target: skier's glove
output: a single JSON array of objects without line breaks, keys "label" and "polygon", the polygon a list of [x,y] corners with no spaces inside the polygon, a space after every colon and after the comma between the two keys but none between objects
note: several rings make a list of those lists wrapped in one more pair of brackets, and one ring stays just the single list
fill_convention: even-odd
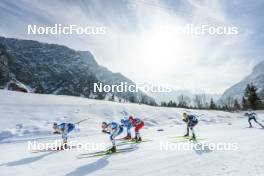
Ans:
[{"label": "skier's glove", "polygon": [[60,134],[60,132],[56,131],[54,131],[53,134]]},{"label": "skier's glove", "polygon": [[102,130],[103,133],[110,134],[110,132],[105,130]]},{"label": "skier's glove", "polygon": [[183,121],[187,123],[189,121],[187,119],[183,119]]}]

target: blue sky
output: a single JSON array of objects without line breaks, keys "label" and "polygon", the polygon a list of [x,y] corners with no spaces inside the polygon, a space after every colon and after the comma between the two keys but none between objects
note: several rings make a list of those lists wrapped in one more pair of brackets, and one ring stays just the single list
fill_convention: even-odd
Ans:
[{"label": "blue sky", "polygon": [[[262,21],[264,4],[261,0],[246,1],[240,0],[137,0],[64,0],[57,1],[25,0],[18,0],[12,1],[0,0],[0,32],[2,36],[36,40],[45,42],[62,44],[74,49],[91,51],[98,62],[115,72],[120,72],[136,82],[143,83],[143,82],[171,86],[177,89],[186,89],[196,91],[204,91],[212,93],[221,93],[250,73],[254,65],[263,60],[263,53],[264,25]],[[75,36],[27,35],[27,24],[33,24],[44,26],[52,26],[56,23],[67,25],[74,24],[82,26],[104,25],[107,30],[106,35],[98,36]],[[170,31],[160,31],[159,28],[173,29],[187,24],[200,25],[204,24],[216,26],[234,26],[238,27],[239,34],[230,36],[196,36],[176,35]]]}]

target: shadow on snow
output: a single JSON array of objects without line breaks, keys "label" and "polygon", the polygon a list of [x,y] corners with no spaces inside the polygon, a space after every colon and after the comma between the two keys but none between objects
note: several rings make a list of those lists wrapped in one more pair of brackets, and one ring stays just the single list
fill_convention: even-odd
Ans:
[{"label": "shadow on snow", "polygon": [[11,167],[13,166],[24,165],[32,163],[42,159],[43,158],[56,152],[48,152],[50,153],[46,153],[42,155],[38,156],[24,158],[16,161],[13,161],[3,164],[0,165],[1,166],[5,165]]}]

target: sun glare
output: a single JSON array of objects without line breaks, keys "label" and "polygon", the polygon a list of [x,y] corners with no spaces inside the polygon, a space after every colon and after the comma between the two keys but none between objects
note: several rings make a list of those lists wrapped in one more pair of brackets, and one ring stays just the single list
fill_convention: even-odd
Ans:
[{"label": "sun glare", "polygon": [[[148,67],[148,71],[152,74],[159,74],[159,72],[163,72],[170,71],[178,69],[182,69],[183,65],[186,64],[186,60],[194,60],[193,56],[195,55],[196,49],[194,46],[195,41],[192,37],[171,32],[167,32],[163,30],[156,29],[143,35],[142,40],[140,47],[141,51],[140,55],[142,64],[151,64],[151,67]],[[173,26],[170,28],[173,29]]]}]

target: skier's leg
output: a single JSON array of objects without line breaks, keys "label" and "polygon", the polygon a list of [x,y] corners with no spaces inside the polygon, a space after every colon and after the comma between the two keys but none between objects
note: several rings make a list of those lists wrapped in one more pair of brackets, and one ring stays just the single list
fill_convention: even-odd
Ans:
[{"label": "skier's leg", "polygon": [[123,139],[130,140],[131,138],[131,127],[127,127],[127,136]]},{"label": "skier's leg", "polygon": [[140,136],[140,133],[139,132],[135,132],[135,136],[136,140],[138,140]]},{"label": "skier's leg", "polygon": [[119,134],[118,135],[119,131],[120,130],[116,130],[110,135],[110,139],[113,145],[114,147],[115,145],[115,139]]},{"label": "skier's leg", "polygon": [[136,125],[135,132],[135,137],[136,141],[141,141],[142,140],[139,132],[140,129],[143,128],[144,124],[143,120],[137,127]]},{"label": "skier's leg", "polygon": [[123,132],[123,128],[121,127],[118,128],[120,129],[117,129],[111,134],[110,139],[112,143],[112,148],[108,151],[111,152],[116,152],[116,149],[115,138]]},{"label": "skier's leg", "polygon": [[251,120],[253,119],[249,118],[248,120],[249,126],[250,129],[252,127]]},{"label": "skier's leg", "polygon": [[112,143],[112,148],[108,149],[110,150],[107,151],[111,153],[116,151],[115,138],[115,134],[114,133],[110,135],[110,139]]},{"label": "skier's leg", "polygon": [[115,138],[116,134],[115,133],[117,132],[113,132],[110,136],[110,140],[111,140],[113,146],[115,146]]},{"label": "skier's leg", "polygon": [[62,132],[63,146],[62,146],[65,150],[67,147],[67,141],[68,135],[67,137],[68,133],[64,131]]},{"label": "skier's leg", "polygon": [[190,123],[190,128],[192,132],[192,139],[196,140],[196,136],[194,131],[194,127],[198,124],[198,121],[193,121],[195,122]]},{"label": "skier's leg", "polygon": [[260,127],[264,128],[264,127],[261,123],[256,120],[256,118],[254,118],[254,120]]},{"label": "skier's leg", "polygon": [[184,136],[186,137],[189,136],[189,124],[187,124],[187,132]]},{"label": "skier's leg", "polygon": [[127,135],[131,140],[131,127],[128,127],[127,130]]},{"label": "skier's leg", "polygon": [[196,140],[195,132],[194,131],[193,126],[190,127],[190,128],[192,132],[192,139]]},{"label": "skier's leg", "polygon": [[69,126],[68,124],[62,133],[63,142],[63,146],[66,150],[67,146],[68,148],[67,144],[68,134],[75,129],[75,125],[73,124],[69,124]]}]

